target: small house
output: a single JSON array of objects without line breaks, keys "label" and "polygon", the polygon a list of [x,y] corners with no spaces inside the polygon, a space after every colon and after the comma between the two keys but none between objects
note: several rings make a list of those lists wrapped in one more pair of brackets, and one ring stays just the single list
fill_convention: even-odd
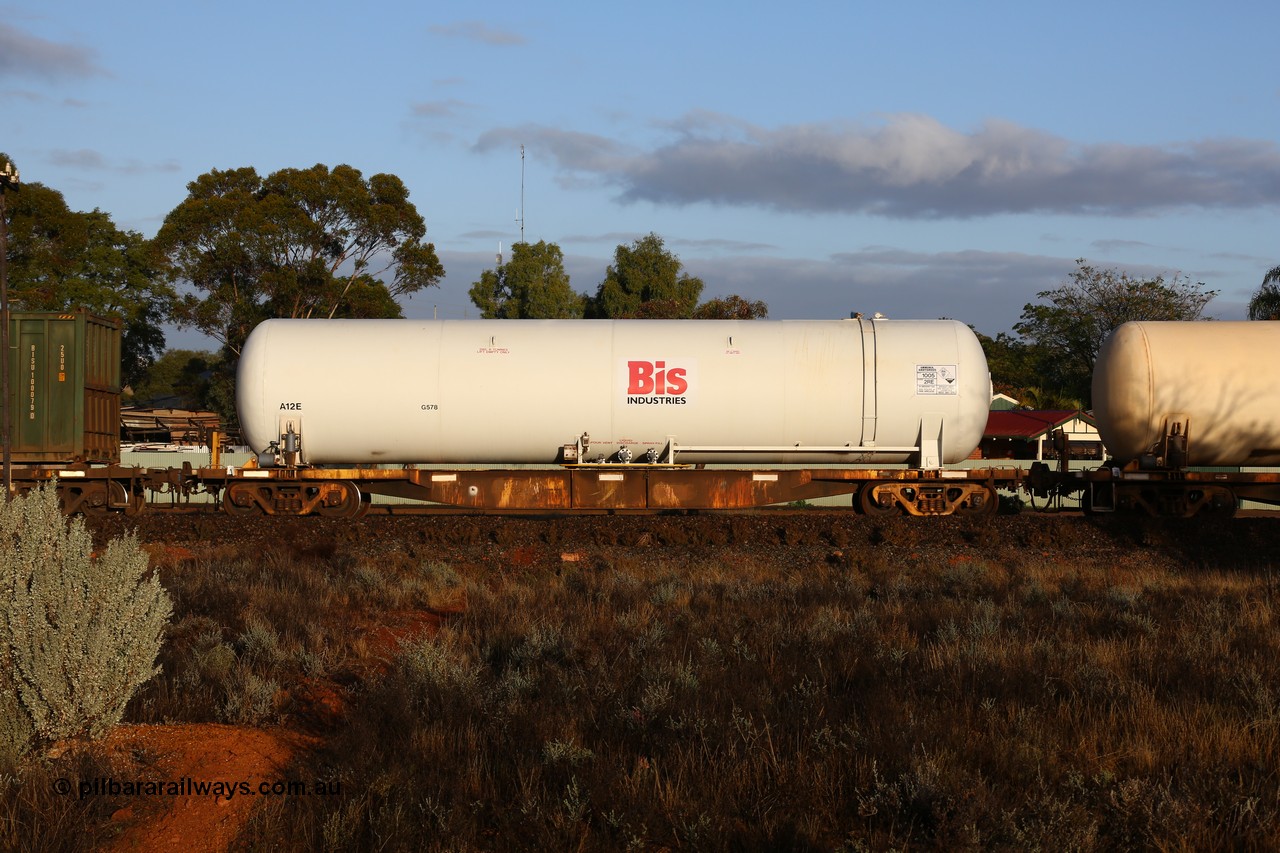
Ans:
[{"label": "small house", "polygon": [[1056,458],[1051,437],[1056,430],[1062,430],[1068,439],[1068,453],[1072,460],[1101,460],[1106,456],[1093,416],[1082,410],[991,410],[980,448],[982,459],[1040,460]]}]

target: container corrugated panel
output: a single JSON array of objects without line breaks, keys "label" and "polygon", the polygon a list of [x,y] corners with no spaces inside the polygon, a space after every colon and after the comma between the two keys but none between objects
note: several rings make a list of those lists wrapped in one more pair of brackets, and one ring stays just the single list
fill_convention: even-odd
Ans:
[{"label": "container corrugated panel", "polygon": [[11,312],[10,330],[11,346],[10,384],[12,425],[11,456],[15,464],[50,462],[119,462],[121,324],[81,311],[64,312]]}]

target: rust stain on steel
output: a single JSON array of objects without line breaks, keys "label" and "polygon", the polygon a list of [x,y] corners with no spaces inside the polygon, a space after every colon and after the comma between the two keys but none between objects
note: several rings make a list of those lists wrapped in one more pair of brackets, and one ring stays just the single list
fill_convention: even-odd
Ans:
[{"label": "rust stain on steel", "polygon": [[429,487],[429,500],[447,505],[481,509],[570,509],[567,477],[560,471],[457,471],[453,472],[425,472],[429,476],[418,478],[421,485]]},{"label": "rust stain on steel", "polygon": [[581,509],[642,509],[647,507],[646,471],[630,469],[609,470],[589,469],[575,469],[571,473],[573,507]]},{"label": "rust stain on steel", "polygon": [[265,483],[259,481],[251,483],[241,482],[231,483],[228,493],[241,509],[248,508],[248,501],[269,515],[309,515],[321,508],[332,508],[346,503],[348,496],[347,487],[340,481],[322,481],[305,488],[293,484]]},{"label": "rust stain on steel", "polygon": [[500,502],[498,508],[512,508],[561,509],[570,507],[570,487],[566,476],[558,471],[545,474],[527,477],[527,482],[505,478],[499,479],[500,491]]},{"label": "rust stain on steel", "polygon": [[811,491],[805,487],[810,485],[811,472],[803,470],[764,471],[704,470],[683,470],[679,471],[654,471],[649,474],[649,506],[657,508],[688,508],[733,509],[754,507],[800,499],[797,495]]}]

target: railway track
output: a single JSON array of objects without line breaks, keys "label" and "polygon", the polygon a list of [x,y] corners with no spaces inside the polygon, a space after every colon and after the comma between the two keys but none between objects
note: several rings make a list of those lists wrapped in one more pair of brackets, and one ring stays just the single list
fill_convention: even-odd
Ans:
[{"label": "railway track", "polygon": [[1048,561],[1066,567],[1079,563],[1114,565],[1121,572],[1139,551],[1163,553],[1174,571],[1208,568],[1274,568],[1280,549],[1280,518],[1264,513],[1238,518],[1225,525],[1214,519],[1158,519],[1139,515],[1083,516],[1078,513],[1024,513],[996,518],[940,518],[869,517],[844,509],[782,507],[759,510],[626,515],[478,514],[451,510],[379,513],[355,519],[252,516],[234,517],[208,512],[159,512],[129,517],[116,513],[84,517],[86,525],[99,544],[124,533],[134,533],[145,544],[157,545],[159,561],[219,554],[232,547],[270,561],[280,550],[295,555],[347,553],[411,567],[427,561],[463,561],[496,570],[531,567],[554,571],[571,562],[589,568],[624,560],[676,565],[696,560],[723,566],[725,571],[750,571],[754,562],[783,560],[800,572],[819,564],[840,565],[873,577],[881,567],[905,566],[989,579],[1003,586],[1016,582],[1023,567]]}]

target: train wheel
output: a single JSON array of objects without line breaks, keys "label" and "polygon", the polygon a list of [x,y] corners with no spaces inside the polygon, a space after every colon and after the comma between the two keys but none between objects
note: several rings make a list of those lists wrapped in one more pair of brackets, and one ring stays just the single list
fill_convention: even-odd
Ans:
[{"label": "train wheel", "polygon": [[127,502],[123,508],[123,513],[127,516],[131,517],[136,516],[144,512],[147,504],[145,494],[141,493],[130,493]]},{"label": "train wheel", "polygon": [[60,490],[64,512],[68,514],[87,514],[102,515],[114,510],[122,510],[128,515],[136,515],[139,510],[133,510],[135,496],[128,492],[127,483],[111,480],[86,482],[82,485]]},{"label": "train wheel", "polygon": [[1193,495],[1196,507],[1195,513],[1196,517],[1230,518],[1234,517],[1237,511],[1238,505],[1235,494],[1227,487],[1208,487],[1201,493]]},{"label": "train wheel", "polygon": [[222,502],[223,510],[230,515],[242,516],[259,514],[261,511],[256,499],[255,488],[253,484],[236,482],[228,485],[223,495]]},{"label": "train wheel", "polygon": [[95,482],[87,482],[74,485],[60,484],[58,488],[58,493],[62,511],[67,515],[85,514],[91,512],[101,512],[106,503],[107,495],[105,486],[101,483]]},{"label": "train wheel", "polygon": [[956,515],[973,518],[978,517],[986,517],[994,515],[998,512],[999,504],[998,494],[994,488],[984,485],[979,487],[979,492],[971,492],[968,500],[957,507],[955,511]]},{"label": "train wheel", "polygon": [[355,518],[362,514],[364,506],[363,497],[358,487],[354,483],[346,481],[330,484],[336,488],[331,488],[322,501],[316,505],[315,511],[319,516],[339,518]]},{"label": "train wheel", "polygon": [[900,515],[902,510],[891,490],[885,487],[883,491],[880,489],[888,484],[872,481],[867,483],[860,491],[858,495],[858,507],[863,514],[870,516],[885,516]]}]

